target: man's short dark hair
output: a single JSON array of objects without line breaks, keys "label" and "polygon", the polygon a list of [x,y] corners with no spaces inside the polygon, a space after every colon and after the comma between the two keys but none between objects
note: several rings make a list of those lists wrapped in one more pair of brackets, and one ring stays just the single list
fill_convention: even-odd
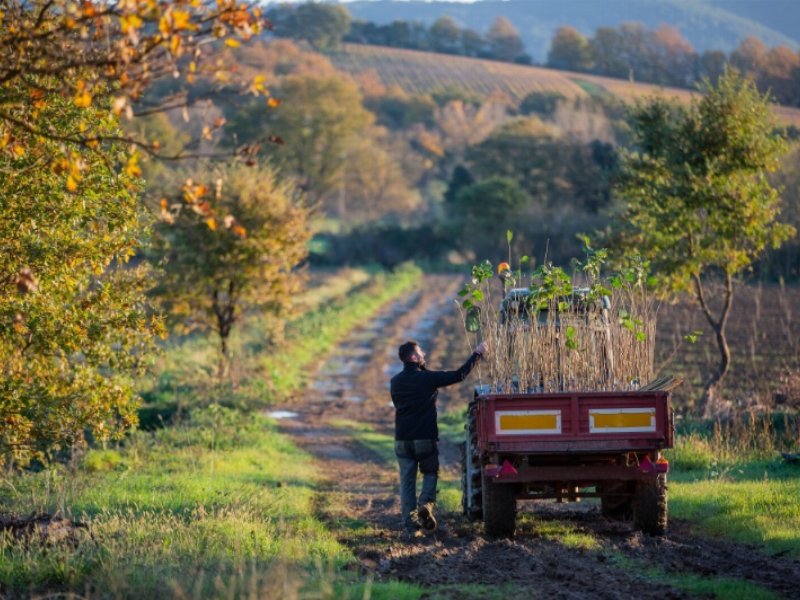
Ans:
[{"label": "man's short dark hair", "polygon": [[405,363],[410,361],[412,356],[416,351],[419,346],[416,341],[407,341],[399,346],[398,355],[401,361]]}]

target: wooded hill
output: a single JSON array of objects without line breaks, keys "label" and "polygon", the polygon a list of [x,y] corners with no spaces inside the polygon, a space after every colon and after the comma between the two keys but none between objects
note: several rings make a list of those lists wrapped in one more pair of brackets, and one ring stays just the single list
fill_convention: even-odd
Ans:
[{"label": "wooded hill", "polygon": [[527,51],[535,61],[544,62],[555,30],[562,25],[571,25],[586,36],[602,26],[618,26],[623,23],[634,21],[653,29],[665,23],[677,28],[698,51],[716,49],[731,52],[746,36],[756,36],[769,46],[784,45],[797,49],[800,26],[800,5],[792,0],[762,0],[758,2],[747,2],[722,0],[702,1],[668,0],[571,0],[567,2],[560,0],[486,0],[473,3],[381,0],[363,0],[346,3],[347,9],[355,18],[385,24],[395,20],[420,21],[429,24],[442,16],[450,16],[460,24],[484,32],[498,15],[507,17],[519,31]]}]

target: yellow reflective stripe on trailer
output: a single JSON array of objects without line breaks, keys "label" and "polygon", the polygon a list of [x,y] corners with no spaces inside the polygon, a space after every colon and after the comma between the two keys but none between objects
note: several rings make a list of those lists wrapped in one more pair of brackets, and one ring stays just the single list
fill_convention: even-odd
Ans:
[{"label": "yellow reflective stripe on trailer", "polygon": [[627,407],[617,409],[594,409],[589,411],[590,433],[627,432],[652,432],[656,431],[655,420],[655,408],[647,408],[631,409]]},{"label": "yellow reflective stripe on trailer", "polygon": [[561,410],[543,410],[541,411],[495,411],[495,430],[498,435],[545,434],[561,434]]}]

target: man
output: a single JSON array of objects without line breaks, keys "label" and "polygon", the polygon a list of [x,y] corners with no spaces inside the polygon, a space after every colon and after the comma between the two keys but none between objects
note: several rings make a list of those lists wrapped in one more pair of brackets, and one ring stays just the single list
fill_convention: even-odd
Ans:
[{"label": "man", "polygon": [[[395,451],[400,467],[400,489],[403,524],[407,535],[414,538],[420,535],[419,526],[432,531],[437,527],[433,511],[435,505],[439,466],[437,442],[438,432],[436,402],[439,388],[463,381],[488,350],[487,342],[482,342],[464,364],[456,371],[430,371],[426,369],[425,354],[416,342],[408,341],[399,347],[399,358],[404,363],[403,371],[392,377],[390,388],[392,400],[396,410],[395,421]],[[417,502],[416,492],[417,469],[423,474],[422,489]]]}]

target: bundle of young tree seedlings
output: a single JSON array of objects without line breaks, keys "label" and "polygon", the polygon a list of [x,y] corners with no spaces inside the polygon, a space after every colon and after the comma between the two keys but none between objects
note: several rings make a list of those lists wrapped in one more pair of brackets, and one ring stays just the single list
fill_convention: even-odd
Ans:
[{"label": "bundle of young tree seedlings", "polygon": [[638,390],[653,380],[656,303],[648,288],[647,263],[635,257],[620,273],[601,276],[600,269],[606,258],[606,251],[588,249],[588,258],[570,275],[564,269],[547,264],[525,271],[528,259],[523,257],[519,268],[514,271],[506,261],[497,266],[497,279],[493,266],[487,261],[473,267],[471,280],[460,292],[460,305],[470,345],[479,338],[488,341],[492,350],[479,375],[482,384],[489,384],[494,391],[546,392],[573,391]]}]

